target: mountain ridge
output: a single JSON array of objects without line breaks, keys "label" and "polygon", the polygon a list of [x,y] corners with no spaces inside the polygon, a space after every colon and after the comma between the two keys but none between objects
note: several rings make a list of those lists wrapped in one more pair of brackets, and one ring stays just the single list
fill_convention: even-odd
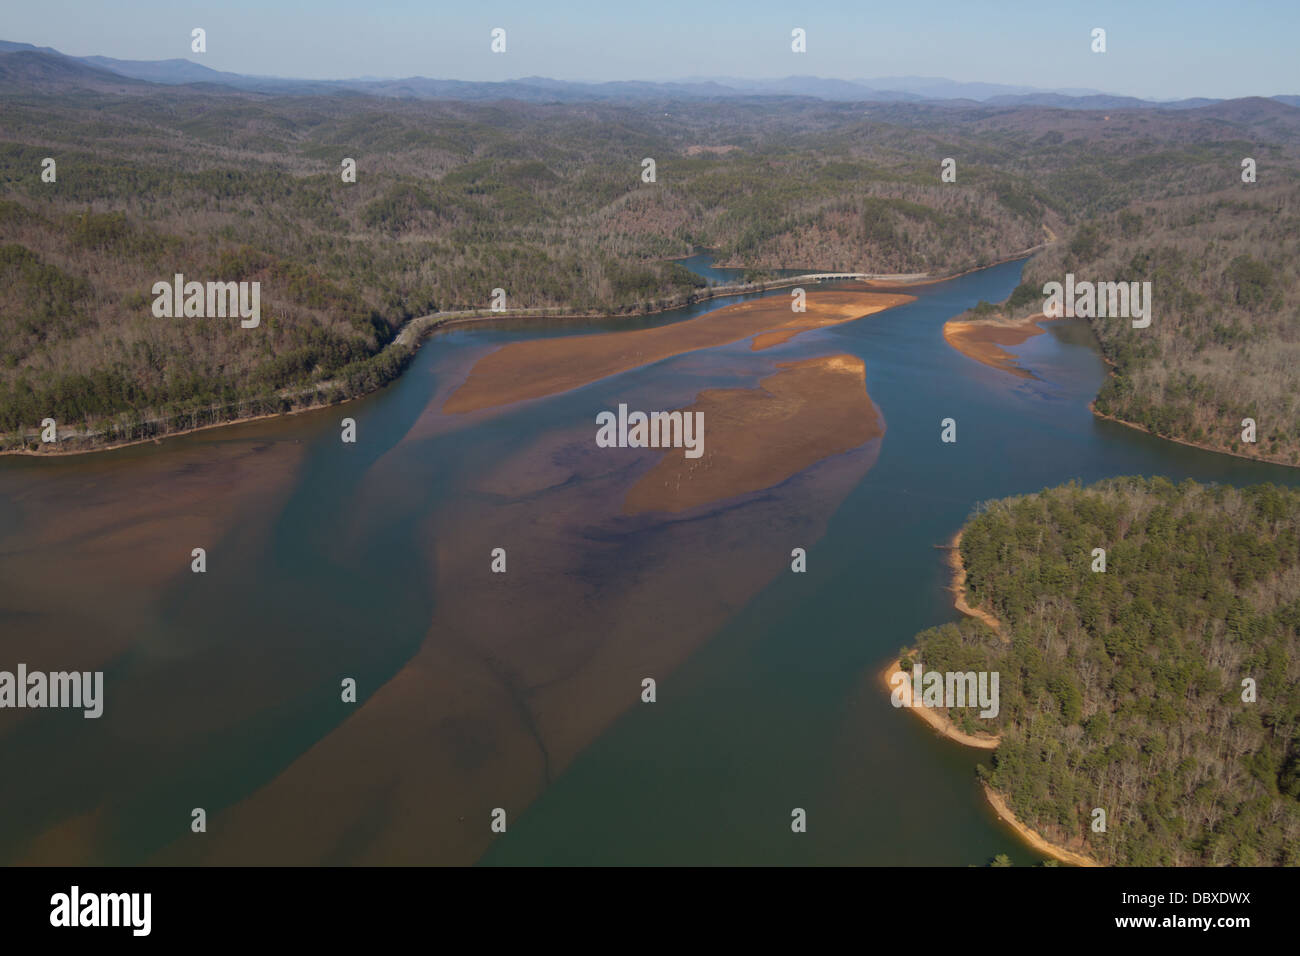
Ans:
[{"label": "mountain ridge", "polygon": [[[627,80],[583,82],[532,76],[500,81],[471,81],[420,76],[321,80],[261,76],[215,70],[188,59],[128,60],[96,55],[78,57],[28,43],[0,40],[0,58],[18,53],[64,60],[63,68],[31,59],[9,63],[0,80],[19,81],[24,72],[36,84],[49,87],[61,81],[72,89],[79,79],[91,88],[108,83],[103,74],[164,86],[222,86],[247,92],[286,95],[306,95],[350,92],[399,99],[521,100],[531,102],[567,102],[589,100],[724,99],[748,97],[800,97],[839,102],[928,103],[995,108],[1034,106],[1068,109],[1193,109],[1243,98],[1198,97],[1161,101],[1084,89],[1041,89],[1020,85],[958,81],[937,77],[907,76],[849,80],[802,75],[765,79],[695,77],[671,81]],[[1300,108],[1300,95],[1278,95],[1265,98],[1292,108]],[[72,62],[97,72],[83,76],[65,67]]]}]

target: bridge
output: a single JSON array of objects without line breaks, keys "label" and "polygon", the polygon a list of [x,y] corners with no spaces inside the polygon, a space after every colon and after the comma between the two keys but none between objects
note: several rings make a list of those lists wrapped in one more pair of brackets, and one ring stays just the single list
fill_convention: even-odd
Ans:
[{"label": "bridge", "polygon": [[816,273],[814,274],[807,274],[791,277],[786,281],[793,280],[819,280],[842,279],[863,279],[880,278],[879,276],[863,273]]},{"label": "bridge", "polygon": [[[599,317],[598,313],[578,315],[559,309],[535,308],[508,308],[501,310],[483,309],[461,310],[434,313],[409,320],[394,339],[393,345],[415,346],[433,328],[448,323],[478,319],[521,317],[569,317],[574,318]],[[931,278],[925,274],[894,275],[848,272],[824,272],[798,275],[747,283],[720,283],[707,286],[703,293],[706,298],[740,295],[794,286],[802,282],[855,279],[864,280],[883,280],[902,283]],[[666,303],[656,311],[688,304],[689,300],[684,299],[676,303]]]},{"label": "bridge", "polygon": [[812,280],[851,279],[888,281],[894,283],[918,282],[930,280],[934,277],[924,273],[904,274],[883,274],[835,272],[800,275],[784,281]]}]

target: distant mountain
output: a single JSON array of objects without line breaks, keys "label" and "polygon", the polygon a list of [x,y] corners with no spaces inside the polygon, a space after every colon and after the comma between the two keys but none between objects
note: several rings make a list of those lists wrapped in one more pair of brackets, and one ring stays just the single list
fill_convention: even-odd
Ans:
[{"label": "distant mountain", "polygon": [[252,79],[239,74],[214,70],[191,61],[179,58],[153,61],[137,61],[123,60],[100,56],[76,57],[81,62],[122,75],[154,83],[177,84],[211,82],[234,86],[245,86]]},{"label": "distant mountain", "polygon": [[730,95],[758,95],[805,96],[834,101],[879,101],[920,100],[926,98],[919,94],[876,88],[859,81],[828,79],[811,76],[791,76],[783,78],[758,80],[729,78],[701,79],[696,84],[708,84]]},{"label": "distant mountain", "polygon": [[124,60],[101,56],[72,57],[51,48],[0,40],[0,55],[15,52],[39,54],[86,66],[100,71],[149,83],[168,85],[212,84],[247,90],[283,93],[327,90],[332,84],[301,80],[251,76],[215,70],[189,60],[179,58],[151,61]]},{"label": "distant mountain", "polygon": [[1194,111],[1196,115],[1255,128],[1264,132],[1292,138],[1300,134],[1300,108],[1280,102],[1280,98],[1250,97],[1210,103]]},{"label": "distant mountain", "polygon": [[[696,77],[677,82],[619,81],[596,83],[571,82],[532,76],[509,81],[487,82],[426,78],[315,80],[253,76],[215,70],[186,59],[139,61],[97,56],[69,57],[51,48],[0,40],[0,58],[7,64],[0,73],[0,84],[31,89],[109,89],[125,80],[179,87],[218,87],[280,95],[322,95],[354,92],[378,97],[483,101],[509,99],[536,103],[553,102],[731,98],[747,96],[806,97],[835,102],[926,103],[975,108],[1040,107],[1092,110],[1152,109],[1171,110],[1199,109],[1226,101],[1202,98],[1163,102],[1082,89],[1045,90],[1004,84],[955,81],[937,77],[906,76],[851,80],[801,76],[767,79]],[[1300,109],[1300,96],[1287,95],[1260,100]]]},{"label": "distant mountain", "polygon": [[19,52],[35,52],[63,56],[60,52],[49,47],[37,47],[31,44],[0,40],[0,53]]},{"label": "distant mountain", "polygon": [[828,100],[889,102],[933,100],[969,100],[982,101],[994,96],[1036,93],[1054,93],[1078,96],[1099,94],[1097,90],[1056,90],[1046,91],[1031,87],[989,83],[955,81],[943,78],[910,76],[847,80],[827,79],[809,76],[790,76],[785,78],[756,80],[726,77],[708,78],[693,78],[685,82],[711,83],[730,90],[771,95],[806,95]]},{"label": "distant mountain", "polygon": [[895,90],[929,99],[966,99],[984,101],[996,96],[1010,96],[1034,93],[1049,93],[1071,96],[1105,95],[1095,89],[1063,89],[1043,90],[1032,87],[991,83],[954,81],[945,78],[905,76],[857,80],[859,84],[876,89]]},{"label": "distant mountain", "polygon": [[1026,94],[993,96],[983,101],[990,105],[1001,106],[1042,106],[1071,109],[1112,109],[1135,108],[1157,108],[1166,105],[1133,97],[1098,94],[1075,96],[1044,92]]},{"label": "distant mountain", "polygon": [[96,68],[66,57],[30,50],[20,50],[13,52],[0,52],[0,87],[16,87],[29,91],[50,93],[76,89],[106,92],[128,92],[149,88],[146,83],[105,70]]}]

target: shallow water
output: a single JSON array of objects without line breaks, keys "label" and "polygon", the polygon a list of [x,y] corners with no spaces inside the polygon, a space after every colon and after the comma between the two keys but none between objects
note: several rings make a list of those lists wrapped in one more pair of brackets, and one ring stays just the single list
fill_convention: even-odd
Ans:
[{"label": "shallow water", "polygon": [[[603,863],[982,863],[998,852],[1026,864],[1037,858],[991,816],[974,781],[980,755],[937,738],[919,721],[890,707],[875,673],[919,629],[955,619],[940,551],[979,500],[1130,473],[1236,483],[1297,482],[1296,472],[1188,448],[1093,418],[1087,407],[1106,373],[1085,327],[1058,322],[1014,351],[1040,380],[1022,380],[966,359],[943,343],[942,322],[979,300],[1000,301],[1019,281],[1019,262],[916,290],[919,301],[753,354],[746,342],[676,357],[556,396],[463,416],[442,416],[439,405],[479,355],[508,340],[660,325],[724,306],[734,299],[638,320],[458,328],[431,338],[402,379],[383,392],[347,406],[75,459],[0,459],[0,668],[105,670],[106,706],[99,721],[62,711],[0,711],[0,862]],[[621,497],[655,457],[594,453],[596,410],[682,407],[704,388],[752,386],[780,361],[842,352],[865,360],[867,389],[887,424],[883,440],[817,465],[778,487],[676,520],[621,517]],[[790,549],[808,548],[808,573],[789,573]],[[492,548],[508,549],[508,574],[489,573]],[[639,702],[641,676],[657,678],[658,702]],[[359,443],[340,443],[339,420],[356,418]],[[190,573],[191,548],[208,549],[208,572]],[[939,442],[942,418],[957,419],[957,444]],[[808,833],[790,833],[793,807],[808,810]],[[339,700],[342,678],[357,680],[359,704]],[[207,810],[208,833],[190,832],[193,807]],[[508,832],[489,832],[491,810],[507,810]]]}]

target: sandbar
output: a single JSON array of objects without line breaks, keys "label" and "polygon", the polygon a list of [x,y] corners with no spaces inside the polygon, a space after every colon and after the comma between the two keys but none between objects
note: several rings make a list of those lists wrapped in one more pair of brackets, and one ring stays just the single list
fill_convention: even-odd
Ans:
[{"label": "sandbar", "polygon": [[702,412],[705,425],[704,455],[688,459],[681,449],[665,449],[659,462],[630,489],[624,503],[624,515],[653,511],[678,512],[774,486],[825,458],[851,450],[883,435],[885,424],[865,388],[865,364],[852,355],[837,355],[779,364],[777,372],[761,380],[756,388],[709,389],[701,392],[685,413]]},{"label": "sandbar", "polygon": [[1003,348],[1018,346],[1028,339],[1045,331],[1038,323],[1047,319],[1044,315],[1038,314],[1013,322],[948,321],[943,328],[943,335],[946,342],[961,353],[985,365],[1002,370],[1022,378],[1036,378],[1033,373],[1019,365],[1017,357]]},{"label": "sandbar", "polygon": [[513,342],[483,357],[471,370],[466,381],[448,397],[441,410],[446,413],[463,413],[551,395],[638,367],[692,351],[724,345],[758,335],[751,348],[756,351],[777,345],[802,332],[847,322],[915,300],[912,295],[832,290],[807,292],[804,313],[792,313],[789,297],[771,296],[737,303],[689,320],[655,328]]}]

